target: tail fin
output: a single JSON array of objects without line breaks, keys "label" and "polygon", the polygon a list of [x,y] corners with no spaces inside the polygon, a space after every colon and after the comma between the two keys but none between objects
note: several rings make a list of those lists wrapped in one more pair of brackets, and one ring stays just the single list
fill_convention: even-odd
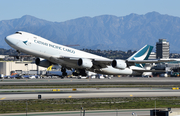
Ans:
[{"label": "tail fin", "polygon": [[52,67],[54,66],[52,65],[48,67],[47,70],[47,71],[51,71]]},{"label": "tail fin", "polygon": [[[153,47],[154,46],[146,45],[138,51],[130,57],[126,60],[147,60],[153,48]],[[141,67],[144,67],[144,65],[142,64],[136,64],[136,66]],[[143,66],[142,66],[142,65],[143,65]]]}]

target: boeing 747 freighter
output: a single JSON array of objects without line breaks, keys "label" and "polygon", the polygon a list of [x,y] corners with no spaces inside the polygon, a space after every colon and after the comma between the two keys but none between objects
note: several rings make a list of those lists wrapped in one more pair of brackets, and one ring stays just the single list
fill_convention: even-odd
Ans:
[{"label": "boeing 747 freighter", "polygon": [[126,60],[116,59],[110,59],[96,55],[82,51],[72,48],[58,44],[52,42],[46,39],[36,35],[27,32],[19,31],[14,34],[10,35],[6,37],[5,38],[6,43],[10,45],[13,48],[20,52],[23,52],[37,57],[35,61],[35,63],[39,66],[48,67],[53,64],[58,64],[62,66],[61,70],[63,74],[63,76],[67,76],[66,69],[74,69],[73,75],[77,76],[80,75],[84,76],[86,75],[86,71],[90,71],[102,74],[113,75],[125,75],[142,74],[142,72],[151,72],[151,70],[145,70],[143,64],[146,63],[151,63],[169,61],[168,59],[166,60],[148,60],[148,58],[153,48],[152,46],[148,45],[146,45]]}]

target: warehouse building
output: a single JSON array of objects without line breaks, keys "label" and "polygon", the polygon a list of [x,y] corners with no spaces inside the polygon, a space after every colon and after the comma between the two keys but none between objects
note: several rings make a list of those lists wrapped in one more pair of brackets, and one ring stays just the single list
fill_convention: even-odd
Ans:
[{"label": "warehouse building", "polygon": [[0,74],[7,75],[11,75],[11,72],[14,71],[23,71],[27,72],[33,70],[33,71],[37,71],[37,69],[40,71],[46,70],[48,68],[41,67],[37,67],[37,65],[31,62],[27,62],[15,61],[17,62],[13,61],[10,61],[6,62],[2,61],[1,63],[0,61]]}]

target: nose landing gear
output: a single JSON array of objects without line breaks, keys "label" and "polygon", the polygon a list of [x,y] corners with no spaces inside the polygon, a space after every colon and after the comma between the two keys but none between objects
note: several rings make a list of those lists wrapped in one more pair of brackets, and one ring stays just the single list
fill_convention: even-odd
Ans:
[{"label": "nose landing gear", "polygon": [[19,59],[20,53],[20,51],[19,50],[15,51],[19,54],[16,56],[16,59]]}]

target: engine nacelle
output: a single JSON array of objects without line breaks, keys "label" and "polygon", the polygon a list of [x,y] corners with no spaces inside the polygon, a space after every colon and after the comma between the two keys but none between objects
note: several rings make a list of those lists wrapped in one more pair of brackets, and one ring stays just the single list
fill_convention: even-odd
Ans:
[{"label": "engine nacelle", "polygon": [[52,65],[53,64],[49,61],[45,59],[40,58],[36,58],[35,63],[35,64],[39,66],[46,67],[46,68]]},{"label": "engine nacelle", "polygon": [[112,67],[120,69],[125,69],[127,66],[126,62],[123,60],[113,60],[112,63]]},{"label": "engine nacelle", "polygon": [[84,59],[80,58],[78,61],[78,65],[83,68],[91,68],[93,65],[92,61],[89,59]]}]

